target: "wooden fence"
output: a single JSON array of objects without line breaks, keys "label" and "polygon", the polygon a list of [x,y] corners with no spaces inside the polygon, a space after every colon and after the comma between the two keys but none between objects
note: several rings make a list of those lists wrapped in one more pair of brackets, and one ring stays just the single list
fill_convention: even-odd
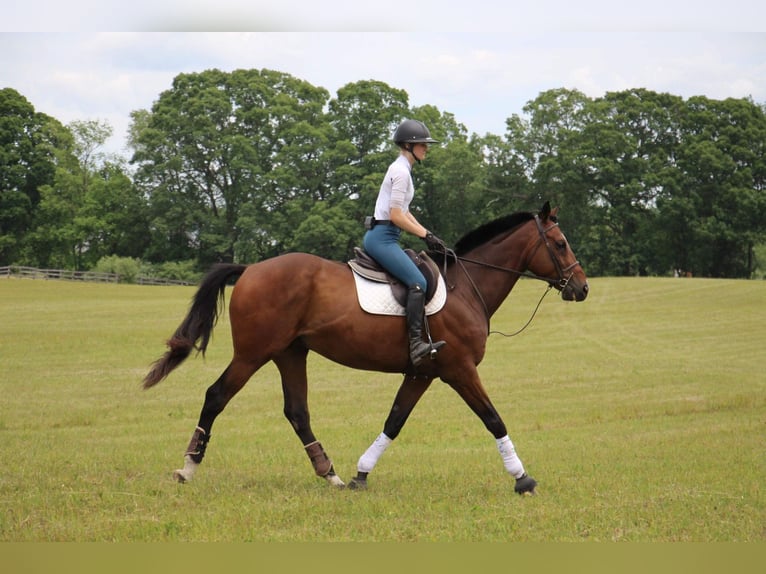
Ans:
[{"label": "wooden fence", "polygon": [[[0,278],[4,277],[8,278],[12,277],[33,279],[54,280],[66,280],[111,283],[120,283],[120,274],[89,271],[79,271],[55,269],[43,269],[21,266],[2,266],[0,270]],[[192,284],[185,281],[138,276],[132,283],[143,285],[176,285],[187,286]]]}]

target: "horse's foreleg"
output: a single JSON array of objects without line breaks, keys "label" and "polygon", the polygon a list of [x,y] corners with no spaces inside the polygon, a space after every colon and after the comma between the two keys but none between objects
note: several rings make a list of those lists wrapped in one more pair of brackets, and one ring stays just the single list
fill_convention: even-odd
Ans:
[{"label": "horse's foreleg", "polygon": [[516,453],[514,445],[507,434],[496,440],[497,446],[505,468],[508,473],[515,477],[516,481],[514,489],[518,494],[523,494],[527,493],[534,494],[534,490],[537,485],[536,481],[526,473],[522,462]]},{"label": "horse's foreleg", "polygon": [[468,385],[464,382],[458,383],[448,382],[464,400],[473,411],[482,421],[487,429],[494,437],[506,471],[517,480],[514,489],[518,494],[533,493],[537,484],[535,480],[527,475],[522,462],[507,432],[505,424],[493,405],[476,374],[474,377],[469,378]]},{"label": "horse's foreleg", "polygon": [[311,428],[308,401],[306,362],[308,351],[304,346],[298,343],[294,344],[274,359],[281,376],[284,399],[284,414],[304,446],[316,475],[327,480],[332,485],[338,487],[345,487],[344,483],[335,472],[332,461],[326,453],[320,442],[316,438]]},{"label": "horse's foreleg", "polygon": [[367,485],[367,477],[390,444],[399,434],[410,414],[419,400],[430,385],[433,379],[428,377],[418,377],[407,375],[400,387],[391,410],[385,423],[383,431],[359,459],[357,469],[357,476],[349,483],[349,488],[356,489],[364,489]]},{"label": "horse's foreleg", "polygon": [[217,381],[207,389],[198,424],[193,434],[184,456],[184,467],[174,471],[173,475],[176,481],[183,483],[190,481],[205,456],[206,449],[211,436],[210,432],[214,421],[231,399],[244,385],[258,367],[251,364],[233,361],[222,374]]}]

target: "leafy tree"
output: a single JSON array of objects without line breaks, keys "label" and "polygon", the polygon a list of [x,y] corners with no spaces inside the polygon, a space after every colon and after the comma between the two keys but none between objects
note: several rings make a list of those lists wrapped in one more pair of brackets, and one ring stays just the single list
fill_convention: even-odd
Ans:
[{"label": "leafy tree", "polygon": [[65,144],[55,150],[56,162],[55,174],[51,183],[38,187],[39,201],[35,210],[30,232],[25,235],[23,248],[20,259],[24,264],[48,267],[71,269],[80,269],[78,255],[85,245],[77,227],[76,218],[84,199],[82,180],[77,158],[74,154],[74,141],[70,132],[66,130]]},{"label": "leafy tree", "polygon": [[149,242],[147,204],[121,165],[107,162],[91,175],[91,182],[77,216],[76,221],[87,246],[83,264],[86,268],[103,256],[112,255],[137,259],[143,257]]},{"label": "leafy tree", "polygon": [[399,123],[409,115],[408,96],[404,90],[393,88],[380,81],[361,81],[347,84],[339,89],[335,98],[331,99],[328,106],[330,120],[337,133],[337,139],[351,142],[356,149],[356,158],[352,158],[352,162],[358,163],[368,156],[387,152],[390,148],[392,134]]},{"label": "leafy tree", "polygon": [[108,160],[101,150],[113,129],[105,122],[94,120],[72,122],[66,128],[72,135],[67,147],[58,150],[55,177],[52,183],[40,187],[40,201],[34,217],[34,229],[27,235],[24,259],[31,264],[79,269],[90,269],[103,257],[109,255],[136,257],[142,255],[146,242],[145,203],[121,166]]},{"label": "leafy tree", "polygon": [[361,245],[363,226],[348,215],[349,202],[333,205],[325,200],[314,204],[296,230],[290,246],[292,250],[312,253],[327,258],[338,261],[348,259],[355,245]]},{"label": "leafy tree", "polygon": [[0,264],[7,264],[20,261],[24,239],[32,228],[34,216],[41,199],[41,187],[52,184],[55,177],[57,162],[56,152],[70,140],[69,136],[61,124],[53,118],[35,111],[33,106],[18,92],[10,88],[0,89]]},{"label": "leafy tree", "polygon": [[[327,191],[326,179],[314,163],[325,148],[329,132],[322,112],[329,96],[327,91],[283,73],[267,70],[239,70],[229,73],[210,69],[206,72],[176,76],[171,89],[162,93],[149,114],[135,113],[130,137],[135,150],[133,161],[138,166],[136,177],[150,200],[152,216],[152,245],[147,253],[152,260],[196,258],[203,266],[218,260],[233,260],[236,251],[258,258],[277,254],[287,238],[274,233],[272,217],[293,200],[321,198]],[[264,234],[274,241],[248,243],[248,238]]]},{"label": "leafy tree", "polygon": [[764,185],[766,170],[766,119],[763,108],[746,99],[730,99],[719,101],[700,96],[689,99],[682,126],[685,144],[679,153],[678,168],[682,176],[682,183],[662,206],[667,209],[682,200],[689,210],[684,226],[685,238],[688,242],[683,268],[700,275],[718,277],[750,277],[755,269],[754,247],[766,238],[766,228],[762,216],[766,203],[766,192]]},{"label": "leafy tree", "polygon": [[521,151],[526,142],[521,126],[523,121],[517,116],[507,119],[508,129],[516,135],[508,138],[492,134],[486,134],[481,137],[474,137],[472,143],[477,147],[482,158],[481,181],[481,192],[483,196],[477,208],[484,222],[518,210],[520,206],[528,207],[532,202],[533,193],[528,175],[525,155]]},{"label": "leafy tree", "polygon": [[679,145],[677,125],[673,122],[680,112],[682,102],[679,97],[638,89],[606,94],[589,105],[589,120],[582,136],[585,168],[589,176],[593,204],[599,212],[600,230],[610,232],[600,237],[599,248],[610,253],[609,266],[598,269],[601,273],[623,275],[646,274],[653,270],[648,248],[653,230],[653,219],[656,214],[656,202],[673,170],[672,162]]},{"label": "leafy tree", "polygon": [[[593,223],[594,212],[591,199],[591,180],[588,173],[584,130],[588,124],[592,101],[579,91],[560,88],[540,93],[536,99],[529,102],[522,108],[527,117],[513,116],[506,121],[506,145],[499,148],[501,155],[496,158],[502,168],[508,191],[506,196],[496,199],[502,204],[508,204],[531,210],[537,209],[547,200],[560,207],[562,215],[567,221],[567,230],[570,242],[578,246],[584,243],[581,239]],[[490,173],[497,173],[498,169],[492,169]],[[588,249],[578,250],[581,254]]]},{"label": "leafy tree", "polygon": [[72,226],[72,236],[77,238],[78,268],[89,268],[104,256],[113,255],[138,258],[142,255],[147,243],[147,222],[145,201],[126,173],[119,160],[111,157],[103,152],[107,139],[113,134],[113,129],[107,122],[98,120],[73,121],[67,126],[73,135],[73,152],[77,159],[80,178],[79,189],[74,196],[78,198],[74,220],[65,224]]}]

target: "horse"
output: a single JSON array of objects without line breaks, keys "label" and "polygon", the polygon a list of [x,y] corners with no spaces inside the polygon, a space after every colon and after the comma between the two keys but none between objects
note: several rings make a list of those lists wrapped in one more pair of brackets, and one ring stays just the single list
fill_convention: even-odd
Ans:
[{"label": "horse", "polygon": [[[468,233],[443,254],[432,254],[449,289],[443,308],[428,318],[430,334],[447,345],[415,369],[409,359],[404,317],[369,314],[360,308],[350,266],[306,253],[287,253],[252,264],[218,264],[202,279],[185,318],[167,342],[167,352],[152,365],[142,384],[145,389],[155,386],[195,350],[204,354],[225,301],[224,294],[228,282],[235,281],[228,306],[234,357],[217,380],[207,388],[198,422],[184,455],[184,466],[172,475],[181,484],[190,481],[205,456],[214,421],[257,370],[272,360],[280,373],[284,402],[283,413],[301,442],[317,476],[340,488],[366,489],[368,476],[385,450],[396,439],[417,402],[437,377],[457,392],[494,438],[506,471],[515,478],[514,491],[520,494],[534,494],[538,482],[528,475],[507,432],[506,426],[484,389],[476,368],[484,357],[491,318],[523,275],[541,280],[559,291],[563,301],[585,301],[589,288],[585,273],[559,227],[556,208],[552,209],[547,201],[539,212],[518,212],[489,222]],[[346,367],[405,375],[380,434],[358,460],[357,475],[346,485],[336,472],[332,461],[312,431],[307,400],[307,357],[310,350]]]}]

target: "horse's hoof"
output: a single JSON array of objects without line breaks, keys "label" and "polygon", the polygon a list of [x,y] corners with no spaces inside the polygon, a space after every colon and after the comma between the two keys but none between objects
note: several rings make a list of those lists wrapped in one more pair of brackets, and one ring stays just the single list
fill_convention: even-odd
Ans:
[{"label": "horse's hoof", "polygon": [[324,477],[330,485],[342,489],[347,485],[343,482],[336,474],[332,473]]},{"label": "horse's hoof", "polygon": [[366,479],[360,479],[354,476],[351,480],[347,486],[350,490],[366,490],[368,485]]},{"label": "horse's hoof", "polygon": [[515,492],[520,495],[528,494],[529,495],[534,495],[537,482],[531,477],[525,474],[521,478],[516,479],[516,483],[514,489]]},{"label": "horse's hoof", "polygon": [[191,481],[200,463],[194,461],[190,455],[186,454],[184,458],[184,466],[182,469],[178,469],[173,472],[173,478],[179,483],[185,483]]}]

